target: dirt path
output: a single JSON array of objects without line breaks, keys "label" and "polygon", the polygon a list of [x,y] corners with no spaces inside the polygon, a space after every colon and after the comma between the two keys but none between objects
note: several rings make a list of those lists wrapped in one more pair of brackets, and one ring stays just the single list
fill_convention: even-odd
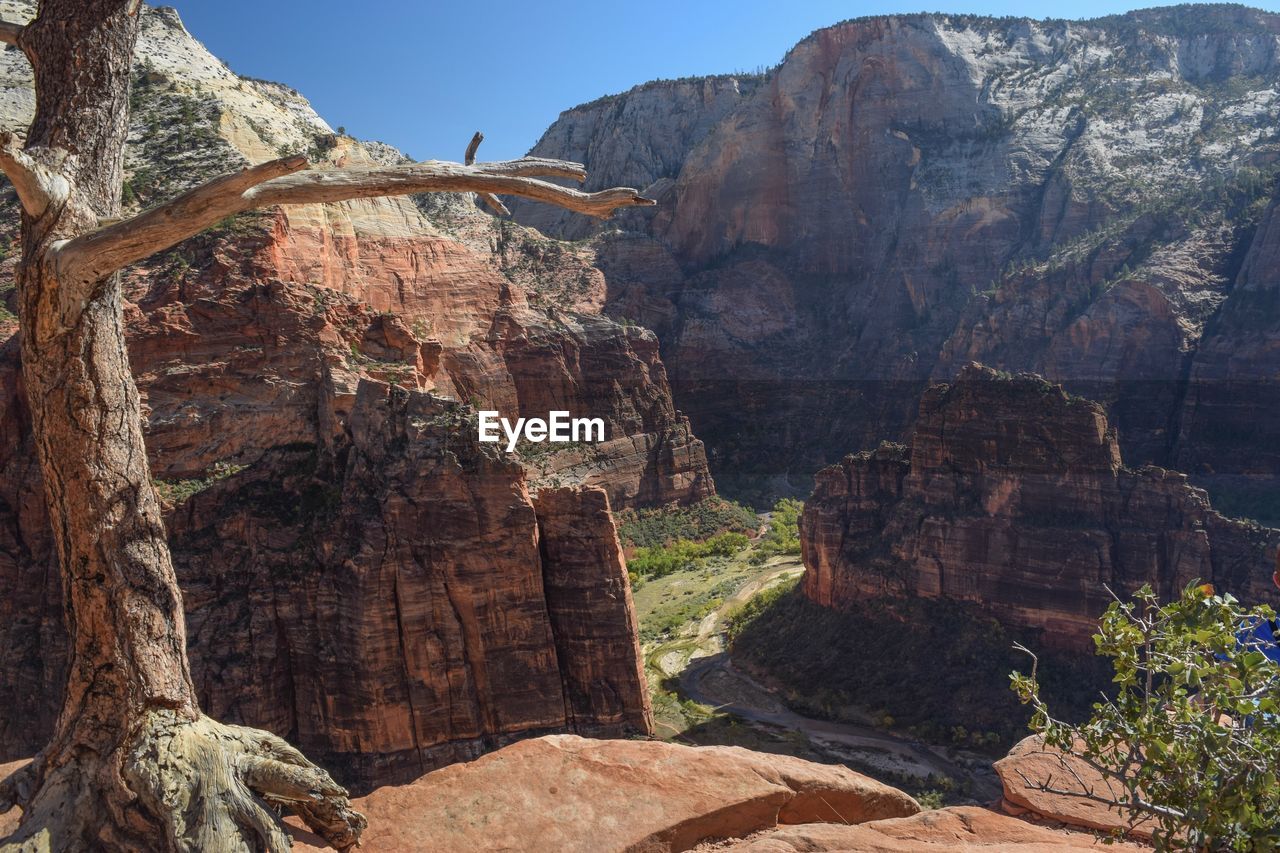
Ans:
[{"label": "dirt path", "polygon": [[796,558],[775,559],[725,599],[723,603],[698,621],[696,631],[652,647],[646,655],[648,666],[663,677],[677,677],[681,694],[693,701],[757,725],[801,732],[813,745],[835,757],[895,777],[923,779],[946,777],[967,783],[972,797],[981,800],[996,798],[1000,792],[994,774],[984,769],[972,770],[958,763],[943,749],[865,725],[811,718],[790,710],[773,691],[733,665],[725,649],[725,629],[729,614],[769,586],[800,576],[804,568]]}]

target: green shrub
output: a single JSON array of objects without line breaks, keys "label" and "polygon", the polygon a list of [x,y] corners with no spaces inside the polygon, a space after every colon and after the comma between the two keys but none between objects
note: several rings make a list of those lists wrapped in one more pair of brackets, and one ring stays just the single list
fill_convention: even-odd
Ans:
[{"label": "green shrub", "polygon": [[629,573],[638,578],[656,578],[695,567],[702,561],[710,557],[729,557],[747,547],[749,540],[744,534],[733,532],[722,532],[702,542],[680,539],[666,546],[641,547],[627,561]]},{"label": "green shrub", "polygon": [[159,479],[152,481],[157,493],[164,500],[175,505],[183,502],[194,495],[208,488],[220,480],[225,479],[243,470],[246,466],[220,461],[212,466],[203,478],[169,481]]},{"label": "green shrub", "polygon": [[776,503],[772,511],[771,526],[759,545],[758,553],[765,558],[778,555],[798,555],[801,551],[798,528],[799,517],[803,510],[803,502],[790,498],[783,498]]},{"label": "green shrub", "polygon": [[1059,786],[1062,795],[1093,799],[1098,795],[1154,823],[1156,850],[1235,851],[1276,851],[1280,842],[1280,667],[1263,653],[1260,642],[1237,639],[1242,626],[1275,618],[1270,606],[1245,609],[1233,598],[1193,584],[1174,602],[1161,607],[1151,587],[1143,586],[1130,602],[1115,601],[1102,618],[1095,640],[1099,657],[1109,660],[1117,687],[1115,698],[1094,704],[1091,719],[1079,726],[1054,718],[1041,694],[1039,665],[1033,665],[1031,675],[1013,674],[1012,689],[1034,712],[1031,725],[1050,744],[1080,757],[1104,775],[1109,791],[1087,792],[1064,775],[1042,787]]}]

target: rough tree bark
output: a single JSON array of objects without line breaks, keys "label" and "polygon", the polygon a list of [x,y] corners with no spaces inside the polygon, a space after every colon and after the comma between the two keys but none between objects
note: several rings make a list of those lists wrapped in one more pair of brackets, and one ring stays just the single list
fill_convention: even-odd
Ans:
[{"label": "rough tree bark", "polygon": [[130,371],[123,329],[120,268],[180,242],[232,213],[275,204],[308,203],[432,191],[474,192],[500,210],[495,193],[515,193],[603,217],[619,206],[652,204],[628,188],[586,194],[538,180],[535,176],[584,177],[581,165],[534,159],[474,165],[475,139],[463,164],[432,162],[393,168],[315,171],[302,156],[273,161],[221,178],[129,220],[119,221],[132,56],[138,28],[139,0],[42,0],[31,24],[0,22],[0,41],[22,49],[34,68],[38,111],[24,141],[0,136],[0,166],[18,193],[23,210],[18,280],[23,374],[64,582],[66,622],[71,635],[69,681],[53,740],[27,768],[0,783],[0,813],[18,805],[25,810],[17,833],[0,843],[0,851],[145,850],[215,851],[286,850],[290,846],[276,810],[292,809],[336,849],[355,846],[365,819],[350,809],[345,790],[288,744],[269,733],[219,723],[201,715],[187,664],[183,609],[144,447],[139,397]]}]

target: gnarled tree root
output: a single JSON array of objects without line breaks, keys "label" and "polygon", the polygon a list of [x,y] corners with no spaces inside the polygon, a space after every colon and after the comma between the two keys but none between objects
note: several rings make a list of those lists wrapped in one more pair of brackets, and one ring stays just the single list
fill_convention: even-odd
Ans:
[{"label": "gnarled tree root", "polygon": [[[146,849],[178,851],[182,853],[285,853],[292,846],[278,811],[289,808],[332,847],[345,852],[357,846],[366,818],[351,809],[346,791],[283,739],[264,731],[219,723],[204,716],[191,722],[170,711],[149,712],[119,759],[118,778],[136,799],[132,814],[113,813],[109,796],[95,796],[93,788],[112,772],[108,765],[87,772],[83,755],[47,775],[35,791],[17,833],[0,843],[0,853],[37,853],[110,848],[132,849],[134,843],[113,843],[112,837],[146,838]],[[0,799],[15,791],[8,804],[24,805],[17,792],[22,779],[0,783]],[[120,824],[118,832],[111,831],[110,824]]]}]

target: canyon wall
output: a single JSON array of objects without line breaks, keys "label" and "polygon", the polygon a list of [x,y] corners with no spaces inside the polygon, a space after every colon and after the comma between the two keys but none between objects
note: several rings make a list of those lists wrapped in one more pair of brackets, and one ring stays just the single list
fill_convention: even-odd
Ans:
[{"label": "canyon wall", "polygon": [[908,445],[890,444],[856,454],[819,472],[800,524],[804,563],[803,593],[817,604],[837,608],[854,601],[884,596],[946,597],[980,603],[1007,624],[1043,630],[1045,643],[1085,650],[1113,591],[1122,597],[1147,583],[1167,600],[1195,580],[1207,581],[1247,602],[1280,600],[1270,580],[1280,531],[1225,517],[1213,510],[1204,491],[1189,484],[1186,475],[1151,466],[1134,470],[1124,467],[1117,435],[1102,407],[1033,375],[1009,376],[972,364],[951,384],[936,384],[925,392]]},{"label": "canyon wall", "polygon": [[[469,196],[364,200],[238,215],[125,273],[127,338],[143,401],[149,460],[167,511],[171,545],[187,608],[190,657],[203,708],[218,719],[264,727],[287,737],[355,790],[403,780],[520,737],[562,730],[618,736],[652,730],[626,575],[609,508],[690,501],[715,493],[702,445],[674,405],[654,334],[601,316],[605,282],[581,251],[479,212]],[[145,9],[137,54],[125,199],[135,211],[212,176],[301,150],[321,169],[404,161],[397,150],[333,133],[296,91],[237,76],[187,34],[173,9]],[[45,743],[61,701],[66,644],[59,577],[30,433],[13,316],[0,309],[0,686],[14,698],[0,718],[0,755],[30,755]],[[584,446],[521,445],[513,455],[476,441],[475,409],[493,408],[512,418],[563,409],[606,422],[606,441]],[[13,50],[0,53],[0,126],[21,131],[31,119],[30,68]],[[17,205],[0,201],[0,299],[11,308]],[[22,19],[32,4],[3,0],[5,19]]]},{"label": "canyon wall", "polygon": [[[325,444],[298,442],[272,447],[253,462],[169,506],[166,518],[176,570],[184,595],[193,675],[204,711],[220,719],[267,728],[288,737],[356,791],[410,779],[445,763],[467,759],[520,737],[559,731],[616,737],[653,731],[626,570],[605,490],[591,486],[561,487],[533,497],[522,465],[474,437],[475,416],[463,405],[426,393],[362,377],[349,401],[330,394],[325,405],[346,405],[344,433]],[[9,755],[33,752],[47,739],[60,704],[65,650],[59,580],[35,473],[0,503],[0,576],[6,589],[0,639],[0,678],[16,695],[0,720],[0,750]],[[34,450],[28,437],[2,468],[28,467]]]},{"label": "canyon wall", "polygon": [[[792,48],[781,63],[730,100],[710,98],[692,82],[620,95],[622,132],[598,119],[610,102],[565,111],[534,149],[547,157],[573,152],[597,175],[642,160],[652,175],[668,175],[659,209],[591,243],[607,280],[607,310],[656,330],[680,405],[712,448],[721,486],[747,494],[808,491],[810,473],[851,449],[904,438],[928,383],[949,380],[970,361],[1041,374],[1105,405],[1130,463],[1183,468],[1241,511],[1280,513],[1280,469],[1271,430],[1279,364],[1273,350],[1276,229],[1272,203],[1280,144],[1280,15],[1219,5],[1160,8],[1082,22],[926,14],[856,19],[819,30]],[[670,100],[660,107],[702,132],[674,174],[668,159],[645,154],[665,133],[663,121],[625,123],[634,100],[656,110],[656,91]],[[555,234],[584,234],[522,208],[515,213]],[[608,144],[619,131],[633,140],[625,155]]]},{"label": "canyon wall", "polygon": [[[560,482],[602,485],[617,506],[692,500],[714,493],[701,446],[674,405],[653,334],[600,317],[605,287],[602,275],[581,252],[479,211],[469,195],[361,199],[333,205],[300,205],[235,216],[131,272],[128,289],[131,354],[149,416],[147,427],[153,469],[160,479],[192,478],[219,462],[242,464],[271,444],[311,439],[317,363],[337,364],[340,373],[374,375],[511,416],[545,415],[550,406],[606,420],[606,442],[589,455],[571,449],[564,460],[539,458],[535,476],[546,470]],[[211,177],[288,153],[306,152],[318,170],[408,162],[395,148],[334,133],[299,93],[277,84],[237,76],[186,32],[174,9],[157,8],[144,15],[136,56],[124,195],[136,211]],[[0,52],[0,127],[23,133],[32,116],[31,71],[19,51]],[[16,205],[11,198],[0,209],[0,260],[15,261]],[[287,305],[263,304],[260,295],[283,287],[300,288]],[[326,314],[331,309],[339,314],[354,310],[363,316],[336,336],[322,326],[345,323]],[[0,7],[17,20],[32,14],[33,3],[5,0]],[[328,351],[317,357],[315,339]]]},{"label": "canyon wall", "polygon": [[[349,417],[350,437],[331,454],[311,448],[276,449],[268,459],[194,496],[168,517],[174,555],[188,613],[193,671],[205,711],[220,719],[252,722],[283,733],[358,789],[412,779],[441,764],[467,759],[516,738],[558,730],[610,736],[651,733],[652,727],[626,573],[605,492],[597,487],[565,487],[533,500],[521,466],[473,440],[467,410],[429,395],[367,380],[361,382]],[[583,595],[581,586],[611,591],[611,595]]]}]

